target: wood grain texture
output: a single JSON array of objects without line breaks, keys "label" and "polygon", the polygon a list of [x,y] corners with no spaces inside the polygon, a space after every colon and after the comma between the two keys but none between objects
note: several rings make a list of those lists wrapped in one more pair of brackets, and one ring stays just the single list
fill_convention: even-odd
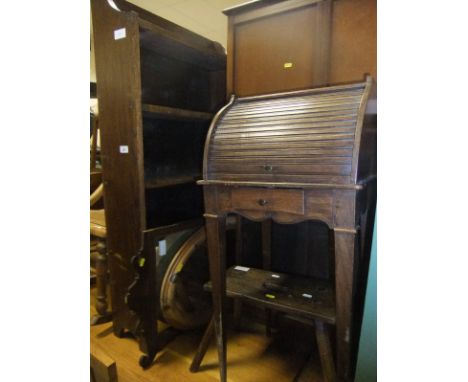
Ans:
[{"label": "wood grain texture", "polygon": [[377,0],[340,0],[334,2],[332,21],[330,64],[330,75],[329,79],[330,83],[339,83],[353,81],[357,81],[362,78],[364,74],[369,74],[377,81]]},{"label": "wood grain texture", "polygon": [[211,120],[213,116],[211,113],[201,112],[196,111],[170,107],[158,105],[144,104],[143,103],[142,108],[143,112],[156,116],[159,116],[163,118],[173,119],[180,120],[199,120],[197,119],[206,120]]},{"label": "wood grain texture", "polygon": [[336,300],[337,354],[337,373],[339,377],[345,380],[350,380],[352,377],[351,355],[352,343],[357,340],[353,336],[352,325],[354,282],[353,278],[355,270],[354,268],[355,244],[355,234],[351,233],[335,231],[334,240],[335,238],[335,270]]},{"label": "wood grain texture", "polygon": [[[362,80],[366,72],[376,77],[376,0],[304,1],[300,0],[280,1],[259,0],[234,7],[225,11],[228,16],[228,93],[237,93],[244,102],[233,101],[212,125],[205,149],[203,186],[210,192],[209,212],[213,214],[236,212],[248,219],[259,221],[273,220],[278,223],[296,223],[304,220],[315,219],[325,222],[335,235],[329,234],[328,243],[334,247],[330,252],[330,277],[336,276],[336,299],[339,306],[337,325],[339,359],[337,363],[338,378],[351,380],[353,372],[352,352],[356,334],[351,327],[348,338],[343,336],[351,322],[359,321],[359,312],[354,309],[356,295],[362,294],[362,282],[358,283],[355,295],[349,295],[349,280],[355,282],[362,277],[366,262],[354,263],[349,260],[355,244],[341,239],[343,235],[361,235],[359,223],[366,225],[366,215],[375,203],[375,188],[372,183],[376,173],[376,117],[364,114],[366,98],[358,87],[350,88],[347,95],[335,98],[322,94],[322,98],[313,110],[302,101],[288,108],[285,90],[303,89],[329,84],[343,84]],[[226,188],[239,189],[246,187],[271,192],[287,189],[304,189],[304,212],[295,211],[283,212],[259,206],[254,209],[245,192],[246,200],[234,202],[238,205],[250,205],[250,210],[233,209],[232,195]],[[329,363],[322,366],[328,380],[333,380],[333,366]],[[365,191],[369,196],[364,203],[357,203],[357,194]],[[224,125],[225,130],[213,139],[218,125]],[[277,92],[277,103],[272,103],[271,92]],[[333,86],[335,92],[343,92],[343,86]],[[299,202],[292,197],[288,199],[289,206]],[[296,97],[304,97],[306,92],[297,92]],[[332,87],[324,87],[321,92],[331,91]],[[374,98],[376,86],[369,95]],[[322,347],[322,353],[327,352],[325,343]],[[308,234],[316,236],[316,231],[312,230]],[[293,59],[287,59],[291,50]],[[258,105],[265,100],[265,106]]]},{"label": "wood grain texture", "polygon": [[[310,20],[315,20],[317,11],[315,6],[304,8],[259,19],[254,22],[246,22],[235,26],[234,33],[235,46],[233,76],[234,80],[234,94],[241,96],[266,93],[274,91],[300,89],[312,86],[314,82],[313,76],[315,47],[311,41],[302,39],[304,35],[312,35],[315,31],[315,24]],[[292,63],[291,67],[285,67],[285,63]]]},{"label": "wood grain texture", "polygon": [[[308,382],[323,382],[320,364],[316,351],[310,348],[309,342],[313,342],[313,333],[302,326],[285,326],[281,336],[269,338],[265,336],[264,327],[255,324],[249,320],[245,320],[245,324],[242,331],[228,330],[227,336],[229,351],[226,359],[229,366],[228,382],[243,382],[247,381],[264,382],[291,382],[302,366],[311,350],[314,361],[310,370]],[[189,368],[203,334],[198,331],[190,331],[181,333],[159,353],[153,366],[146,370],[142,370],[135,361],[140,354],[137,341],[129,337],[120,339],[112,334],[112,324],[108,323],[90,328],[90,341],[91,351],[98,345],[116,362],[119,382],[161,382],[176,381],[199,382],[214,382],[219,381],[217,354],[215,341],[209,341],[207,350],[201,366],[197,373],[190,373]],[[95,288],[91,288],[90,297],[90,316],[95,315]],[[159,321],[158,326],[161,330],[165,330],[165,324]]]},{"label": "wood grain texture", "polygon": [[[152,265],[156,233],[147,230],[162,227],[165,234],[182,229],[183,222],[201,217],[203,203],[202,190],[193,183],[200,176],[204,137],[213,113],[224,101],[225,54],[221,45],[200,36],[122,0],[116,0],[113,5],[105,0],[91,0],[93,25],[100,121],[104,194],[106,201],[106,215],[114,331],[119,337],[128,329],[140,340],[140,348],[147,354],[139,361],[145,368],[151,364],[157,350],[155,292],[156,265]],[[147,267],[135,266],[134,261],[141,258],[146,259]],[[115,36],[117,30],[126,31],[122,39]],[[143,307],[141,301],[155,301]]]},{"label": "wood grain texture", "polygon": [[278,190],[274,191],[270,190],[242,188],[239,189],[233,189],[231,193],[231,201],[232,209],[237,210],[246,210],[275,211],[297,214],[304,214],[303,190]]},{"label": "wood grain texture", "polygon": [[210,130],[208,160],[209,180],[245,181],[254,179],[273,182],[330,183],[339,183],[344,184],[355,183],[357,163],[365,107],[371,83],[366,82],[356,89],[355,85],[328,90],[286,93],[260,97],[237,98],[219,117],[215,128]]},{"label": "wood grain texture", "polygon": [[335,366],[333,358],[333,352],[330,340],[329,327],[321,321],[315,319],[315,325],[316,335],[318,346],[322,367],[322,371],[324,375],[325,382],[336,382],[336,375]]},{"label": "wood grain texture", "polygon": [[[333,287],[327,282],[310,278],[296,276],[275,272],[251,268],[246,271],[238,270],[235,266],[228,269],[226,273],[226,292],[228,297],[240,298],[260,306],[310,319],[316,319],[333,324],[335,323],[335,299]],[[205,287],[209,290],[213,289],[212,284],[208,283]]]},{"label": "wood grain texture", "polygon": [[206,222],[207,240],[210,268],[210,277],[213,288],[212,296],[213,300],[213,318],[216,337],[216,341],[218,353],[220,376],[220,382],[227,382],[227,366],[226,325],[226,283],[225,274],[226,264],[225,231],[226,218],[223,215],[214,217],[206,216]]},{"label": "wood grain texture", "polygon": [[316,50],[314,68],[314,85],[318,86],[327,84],[329,80],[330,58],[330,44],[332,24],[332,17],[334,0],[326,0],[318,3],[317,6],[317,15],[315,23],[316,28],[313,39],[315,38],[314,44]]},{"label": "wood grain texture", "polygon": [[184,42],[184,44],[200,51],[209,50],[212,54],[215,52],[222,56],[224,52],[222,45],[213,41],[207,39],[183,27],[172,22],[124,0],[112,0],[117,6],[120,11],[131,12],[138,14],[140,24],[147,23],[157,26],[165,31],[169,34],[174,37],[176,36]]},{"label": "wood grain texture", "polygon": [[193,44],[194,41],[188,42],[188,36],[192,32],[172,31],[161,25],[155,24],[140,17],[139,22],[141,29],[141,41],[142,47],[158,52],[171,57],[177,60],[190,63],[207,70],[221,70],[225,68],[226,63],[224,53],[218,50],[220,44],[216,42],[207,40],[199,35],[199,40],[203,44]]},{"label": "wood grain texture", "polygon": [[[220,112],[210,128],[205,149],[204,178],[200,183],[204,185],[206,218],[212,221],[233,212],[255,221],[266,221],[270,219],[277,223],[290,224],[310,220],[320,220],[334,230],[334,243],[336,320],[326,321],[336,324],[337,357],[336,372],[338,380],[352,380],[354,367],[353,356],[355,352],[356,332],[353,325],[358,319],[355,312],[355,283],[362,273],[354,259],[356,236],[359,230],[359,217],[367,212],[375,199],[369,198],[363,203],[357,203],[357,196],[368,184],[360,184],[359,174],[372,176],[375,166],[366,164],[359,173],[360,160],[375,157],[375,145],[362,132],[368,128],[364,122],[367,99],[372,83],[369,77],[364,83],[234,99]],[[230,289],[228,277],[228,293],[243,299],[248,299],[273,309],[276,303],[264,300],[260,290],[250,293],[246,281]],[[218,297],[219,311],[223,308],[225,289],[220,279],[224,273],[217,273],[217,281],[213,285],[213,294]],[[221,378],[226,378],[224,341],[221,328],[217,328],[217,339],[220,352]],[[318,333],[323,357],[331,352],[323,331]],[[334,380],[334,365],[325,360],[323,366],[327,380]],[[218,228],[206,232],[214,243],[224,240]],[[210,257],[218,270],[220,252],[219,247],[215,247]],[[304,311],[292,310],[287,312],[300,316]],[[339,140],[346,142],[343,147],[335,144]],[[343,109],[343,119],[336,118]],[[315,113],[321,118],[314,121]]]},{"label": "wood grain texture", "polygon": [[227,15],[233,15],[233,18],[236,24],[242,23],[253,20],[266,17],[309,6],[322,2],[324,0],[287,0],[289,1],[281,0],[259,0],[257,1],[252,1],[224,10],[223,13]]},{"label": "wood grain texture", "polygon": [[105,218],[105,214],[104,209],[99,209],[101,210],[90,210],[90,231],[91,235],[96,236],[103,239],[106,239],[107,235],[106,223]]},{"label": "wood grain texture", "polygon": [[[145,228],[145,219],[143,173],[143,153],[142,148],[143,140],[141,126],[141,104],[138,23],[136,14],[129,14],[115,11],[109,7],[106,1],[92,0],[94,40],[100,114],[101,150],[108,242],[112,308],[115,333],[120,334],[131,320],[131,316],[124,299],[128,287],[134,279],[130,258],[142,248],[142,232]],[[126,38],[114,41],[114,30],[126,28]],[[128,146],[128,154],[123,155],[118,152],[121,145]]]},{"label": "wood grain texture", "polygon": [[[235,93],[239,96],[261,94],[283,90],[300,89],[328,84],[346,83],[361,80],[366,73],[377,79],[376,34],[376,0],[321,0],[317,1],[297,0],[288,1],[253,1],[228,9],[224,13],[228,15],[228,62],[228,94]],[[285,63],[293,64],[284,68]]]},{"label": "wood grain texture", "polygon": [[91,380],[94,382],[117,382],[118,380],[116,362],[100,347],[102,346],[96,344],[96,345],[91,347],[90,361],[91,369]]}]

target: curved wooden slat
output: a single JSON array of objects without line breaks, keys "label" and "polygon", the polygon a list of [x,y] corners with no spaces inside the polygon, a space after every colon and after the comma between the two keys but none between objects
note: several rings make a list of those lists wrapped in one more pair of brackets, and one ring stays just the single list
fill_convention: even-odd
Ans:
[{"label": "curved wooden slat", "polygon": [[259,180],[267,182],[286,182],[340,184],[351,184],[355,182],[354,176],[356,145],[359,144],[363,110],[369,86],[367,81],[363,83],[262,96],[232,99],[213,122],[207,140],[205,151],[205,180],[246,181]]}]

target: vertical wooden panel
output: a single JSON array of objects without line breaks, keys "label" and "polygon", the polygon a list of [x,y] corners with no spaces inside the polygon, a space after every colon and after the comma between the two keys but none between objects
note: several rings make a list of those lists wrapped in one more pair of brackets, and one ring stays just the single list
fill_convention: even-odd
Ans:
[{"label": "vertical wooden panel", "polygon": [[236,95],[243,96],[312,87],[314,83],[315,48],[313,39],[316,29],[317,5],[313,5],[235,25],[234,34],[234,90]]},{"label": "vertical wooden panel", "polygon": [[[316,3],[290,10],[285,3],[283,12],[270,12],[276,5],[266,2],[263,9],[251,11],[247,7],[238,9],[229,14],[228,45],[228,72],[227,83],[228,93],[235,92],[238,96],[243,96],[307,88],[321,85],[357,81],[361,81],[366,73],[377,79],[376,50],[376,0],[324,0]],[[285,63],[293,64],[288,68],[284,68]]]},{"label": "vertical wooden panel", "polygon": [[315,40],[314,44],[316,49],[314,57],[315,57],[314,70],[314,86],[327,85],[329,78],[330,56],[330,45],[331,25],[333,5],[333,0],[326,0],[317,4],[316,30],[314,36]]},{"label": "vertical wooden panel", "polygon": [[226,359],[226,321],[225,317],[226,311],[226,279],[225,275],[226,261],[225,234],[226,216],[214,216],[205,215],[206,219],[206,228],[210,273],[210,277],[213,287],[212,295],[213,301],[213,320],[216,334],[219,365],[220,371],[220,382],[226,382],[227,378]]},{"label": "vertical wooden panel", "polygon": [[330,83],[338,83],[355,81],[359,81],[364,78],[364,74],[368,73],[375,79],[377,79],[377,62],[376,58],[377,46],[377,14],[376,16],[377,7],[376,0],[340,0],[334,2],[332,26],[331,49]]},{"label": "vertical wooden panel", "polygon": [[226,83],[226,99],[229,99],[234,92],[234,58],[235,54],[234,35],[234,27],[233,18],[229,16],[228,20],[228,24],[227,47],[227,52],[226,75],[227,76]]},{"label": "vertical wooden panel", "polygon": [[340,379],[346,380],[350,380],[352,375],[351,352],[353,338],[352,325],[353,303],[353,284],[354,266],[355,244],[355,234],[341,231],[335,230],[334,239],[335,237],[335,251],[336,255],[335,264],[335,270],[336,278],[335,282],[336,294],[336,323],[337,363],[337,373]]},{"label": "vertical wooden panel", "polygon": [[[105,0],[95,0],[91,2],[93,15],[93,25],[99,102],[101,139],[101,150],[107,230],[108,235],[109,263],[111,278],[112,303],[114,331],[119,334],[131,317],[124,300],[127,288],[134,279],[134,273],[129,259],[142,248],[141,232],[145,227],[142,138],[140,75],[139,56],[139,34],[137,18],[135,14],[127,14],[113,10]],[[114,31],[125,27],[126,38],[114,39]],[[127,146],[128,153],[120,154],[120,146]]]}]

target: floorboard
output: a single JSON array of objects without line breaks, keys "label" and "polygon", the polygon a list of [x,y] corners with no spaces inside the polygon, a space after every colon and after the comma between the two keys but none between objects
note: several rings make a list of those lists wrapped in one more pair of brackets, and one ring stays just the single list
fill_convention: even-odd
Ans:
[{"label": "floorboard", "polygon": [[[312,329],[295,323],[289,323],[287,328],[281,327],[278,333],[272,337],[267,337],[263,326],[257,324],[243,325],[242,329],[237,331],[232,330],[228,331],[228,382],[292,382],[312,354],[312,360],[307,365],[307,381],[312,382],[323,382],[322,376]],[[152,366],[146,370],[142,370],[138,364],[140,353],[136,340],[132,338],[118,338],[113,334],[111,323],[90,327],[90,346],[100,346],[116,362],[118,382],[215,382],[219,380],[216,351],[213,340],[210,346],[200,368],[200,372],[194,373],[189,372],[189,367],[202,335],[201,331],[189,331],[178,336],[162,351],[158,354]],[[91,303],[90,314],[94,315],[95,288],[91,287]]]}]

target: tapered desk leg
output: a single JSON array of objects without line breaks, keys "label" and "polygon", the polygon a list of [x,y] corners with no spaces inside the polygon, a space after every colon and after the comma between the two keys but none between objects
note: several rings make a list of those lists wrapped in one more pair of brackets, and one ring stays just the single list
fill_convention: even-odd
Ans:
[{"label": "tapered desk leg", "polygon": [[205,215],[206,223],[207,238],[209,262],[210,274],[212,285],[213,309],[213,317],[216,336],[216,342],[217,346],[220,371],[220,382],[226,382],[227,377],[226,368],[226,341],[225,318],[226,293],[225,262],[225,234],[226,216]]},{"label": "tapered desk leg", "polygon": [[336,310],[337,372],[338,379],[347,381],[352,379],[351,351],[352,331],[353,286],[355,246],[356,233],[351,230],[335,228],[334,236],[335,240],[335,276],[336,298]]},{"label": "tapered desk leg", "polygon": [[321,363],[323,376],[326,382],[336,382],[336,374],[329,334],[328,328],[326,324],[319,320],[315,320],[315,331]]},{"label": "tapered desk leg", "polygon": [[[271,270],[271,245],[272,225],[272,221],[269,219],[262,221],[261,225],[262,229],[262,264],[264,270]],[[275,313],[270,309],[265,309],[266,327],[266,335],[270,337],[272,334],[272,326],[274,321],[273,317]]]},{"label": "tapered desk leg", "polygon": [[[243,245],[242,218],[239,214],[236,217],[236,234],[235,255],[235,259],[236,265],[242,265],[243,259],[243,252],[244,250]],[[233,319],[235,328],[240,328],[241,319],[242,303],[240,299],[234,299],[233,315],[234,315]]]}]

